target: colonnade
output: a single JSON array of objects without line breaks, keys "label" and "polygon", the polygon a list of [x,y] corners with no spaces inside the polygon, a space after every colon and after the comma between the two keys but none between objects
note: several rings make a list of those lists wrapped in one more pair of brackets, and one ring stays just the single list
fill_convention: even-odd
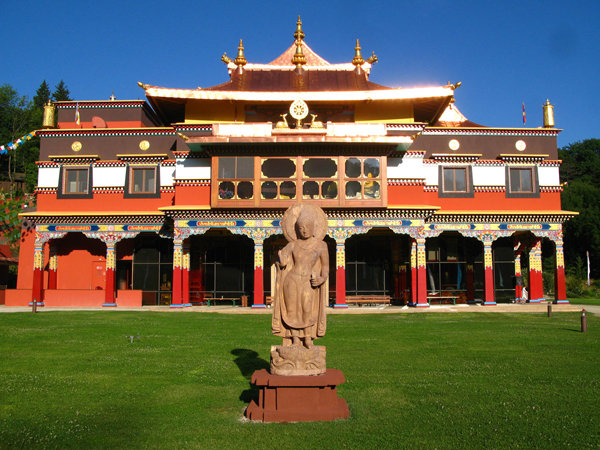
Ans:
[{"label": "colonnade", "polygon": [[[396,298],[408,287],[408,276],[412,287],[408,304],[419,308],[428,307],[426,255],[426,239],[439,236],[443,231],[424,231],[422,227],[390,227],[394,233],[410,235],[410,268],[399,264],[397,243],[392,248],[392,264],[395,274],[393,287]],[[536,237],[530,245],[517,241],[515,248],[515,276],[521,276],[521,254],[529,247],[529,301],[533,303],[543,301],[543,290],[541,248],[542,237],[547,237],[555,243],[556,258],[555,277],[555,303],[568,303],[566,295],[562,232],[533,233]],[[176,308],[191,306],[190,295],[190,252],[189,239],[191,235],[203,235],[211,227],[175,227],[173,238],[173,278],[171,307]],[[34,268],[32,292],[32,300],[43,306],[42,302],[44,259],[44,245],[49,242],[48,289],[57,289],[57,241],[65,236],[66,232],[37,231],[34,250]],[[264,277],[264,240],[273,234],[281,234],[281,227],[224,227],[234,234],[245,235],[254,241],[254,287],[252,307],[265,308]],[[328,234],[336,243],[335,261],[336,275],[335,308],[346,308],[346,240],[355,234],[366,234],[373,227],[329,227]],[[117,306],[116,295],[116,247],[121,240],[134,238],[139,232],[83,232],[87,237],[99,239],[106,244],[106,278],[104,306]],[[499,238],[513,236],[511,231],[491,231],[459,230],[462,236],[477,238],[483,244],[484,286],[483,305],[495,305],[492,248],[493,242]],[[467,301],[474,301],[474,272],[472,264],[466,266]],[[516,287],[516,297],[521,296],[521,286]]]}]

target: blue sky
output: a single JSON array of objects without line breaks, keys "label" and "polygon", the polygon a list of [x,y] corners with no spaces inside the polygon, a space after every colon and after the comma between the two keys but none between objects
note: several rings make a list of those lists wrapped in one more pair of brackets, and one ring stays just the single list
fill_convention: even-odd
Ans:
[{"label": "blue sky", "polygon": [[360,39],[365,59],[374,50],[379,59],[371,74],[371,81],[393,87],[435,86],[462,80],[462,85],[456,92],[456,105],[468,119],[487,126],[522,127],[522,102],[526,107],[528,128],[542,126],[542,105],[548,98],[555,107],[556,126],[564,130],[559,136],[559,146],[593,137],[600,138],[598,123],[600,104],[600,0],[567,1],[485,1],[312,1],[294,2],[173,0],[169,1],[13,1],[1,0],[4,20],[0,31],[3,67],[0,84],[10,83],[20,94],[32,97],[44,78],[53,87],[63,78],[75,100],[107,100],[113,90],[118,99],[135,99],[145,97],[136,81],[165,87],[184,88],[208,87],[228,80],[227,70],[220,59],[224,51],[234,59],[240,37],[243,41],[248,62],[267,63],[279,56],[292,42],[297,16],[301,14],[307,45],[331,63],[351,62],[356,39]]}]

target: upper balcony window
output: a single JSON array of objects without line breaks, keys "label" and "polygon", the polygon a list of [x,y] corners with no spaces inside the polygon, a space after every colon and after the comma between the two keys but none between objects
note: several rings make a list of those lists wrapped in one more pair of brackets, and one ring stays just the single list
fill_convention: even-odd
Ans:
[{"label": "upper balcony window", "polygon": [[537,168],[533,166],[516,167],[506,166],[506,178],[507,182],[506,197],[510,198],[513,197],[530,197],[535,198],[539,197],[539,189],[537,173]]},{"label": "upper balcony window", "polygon": [[127,171],[126,188],[124,198],[160,198],[159,166],[155,164],[151,165],[146,164],[144,165],[130,164]]},{"label": "upper balcony window", "polygon": [[264,206],[279,207],[288,206],[300,200],[312,200],[324,206],[345,206],[349,205],[362,206],[356,200],[367,200],[367,206],[383,206],[382,169],[385,163],[385,157],[352,157],[296,157],[213,157],[213,171],[218,170],[213,180],[218,189],[212,193],[212,205],[225,207],[242,206]]},{"label": "upper balcony window", "polygon": [[87,165],[85,166],[63,166],[61,173],[61,178],[60,189],[58,193],[58,198],[92,198],[91,181],[91,167]]},{"label": "upper balcony window", "polygon": [[475,196],[472,182],[472,170],[471,166],[440,166],[439,171],[439,197],[449,197],[466,198]]}]

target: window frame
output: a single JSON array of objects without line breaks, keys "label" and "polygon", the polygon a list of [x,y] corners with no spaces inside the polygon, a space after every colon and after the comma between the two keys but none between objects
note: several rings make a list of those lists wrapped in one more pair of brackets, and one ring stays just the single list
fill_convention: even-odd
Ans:
[{"label": "window frame", "polygon": [[[132,164],[131,163],[127,165],[125,185],[124,194],[124,198],[160,198],[161,195],[160,190],[160,165],[148,163]],[[135,170],[141,170],[139,169],[154,170],[155,175],[154,180],[154,190],[151,192],[134,192],[134,179],[133,174]]]},{"label": "window frame", "polygon": [[[512,164],[510,165],[506,165],[505,173],[506,183],[506,198],[540,198],[540,193],[539,185],[538,166],[536,165],[518,165]],[[525,170],[529,170],[532,177],[532,191],[523,192],[519,191],[512,191],[512,178],[511,174],[514,169],[520,171]]]},{"label": "window frame", "polygon": [[[61,166],[59,177],[59,189],[57,193],[57,198],[68,199],[88,199],[93,198],[92,185],[92,172],[93,174],[92,166],[88,164],[67,164]],[[86,192],[67,192],[67,171],[85,171],[87,174],[87,183]]]},{"label": "window frame", "polygon": [[[387,207],[387,192],[386,173],[387,157],[383,155],[309,155],[272,155],[254,156],[254,179],[230,179],[220,178],[218,172],[220,158],[235,158],[247,156],[216,156],[212,157],[211,192],[211,206],[224,208],[247,207],[288,207],[298,202],[307,201],[323,207]],[[262,173],[262,164],[268,159],[288,159],[295,162],[295,173],[287,178],[283,177],[269,178]],[[250,181],[254,183],[254,193],[251,199],[237,199],[237,191],[233,198],[226,199],[219,196],[219,184],[226,181],[232,182],[237,186],[238,181]],[[305,176],[304,169],[305,162],[311,159],[324,159],[333,160],[337,164],[336,173],[330,177],[312,177]],[[361,160],[361,176],[357,178],[346,177],[345,163],[348,158],[357,158]],[[364,176],[364,163],[365,159],[376,159],[379,164],[379,175],[375,178],[368,178]],[[346,198],[346,181],[360,181],[363,198]],[[366,181],[379,182],[379,198],[364,198],[364,185]],[[314,199],[304,198],[304,182],[313,181],[319,184],[319,194]],[[294,182],[296,186],[296,193],[294,198],[281,198],[280,186],[282,182]],[[262,186],[264,182],[275,182],[277,191],[275,198],[265,199],[262,195]],[[333,198],[326,198],[323,194],[323,184],[327,182],[334,182],[337,186],[337,196]]]},{"label": "window frame", "polygon": [[[474,191],[472,171],[472,165],[440,165],[438,171],[438,197],[443,198],[474,198]],[[444,174],[445,170],[454,170],[457,169],[465,169],[465,191],[451,191],[445,189],[444,179]]]}]

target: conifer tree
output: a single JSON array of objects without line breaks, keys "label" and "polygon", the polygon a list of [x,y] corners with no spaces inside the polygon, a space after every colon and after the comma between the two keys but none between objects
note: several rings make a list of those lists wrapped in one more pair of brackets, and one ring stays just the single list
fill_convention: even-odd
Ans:
[{"label": "conifer tree", "polygon": [[52,95],[52,99],[55,101],[70,101],[74,100],[70,97],[70,93],[66,85],[62,79],[61,79],[59,83],[55,86],[55,90],[53,94]]},{"label": "conifer tree", "polygon": [[49,86],[44,79],[39,88],[37,89],[36,94],[33,98],[33,103],[35,108],[43,109],[44,105],[49,101],[52,95]]}]

